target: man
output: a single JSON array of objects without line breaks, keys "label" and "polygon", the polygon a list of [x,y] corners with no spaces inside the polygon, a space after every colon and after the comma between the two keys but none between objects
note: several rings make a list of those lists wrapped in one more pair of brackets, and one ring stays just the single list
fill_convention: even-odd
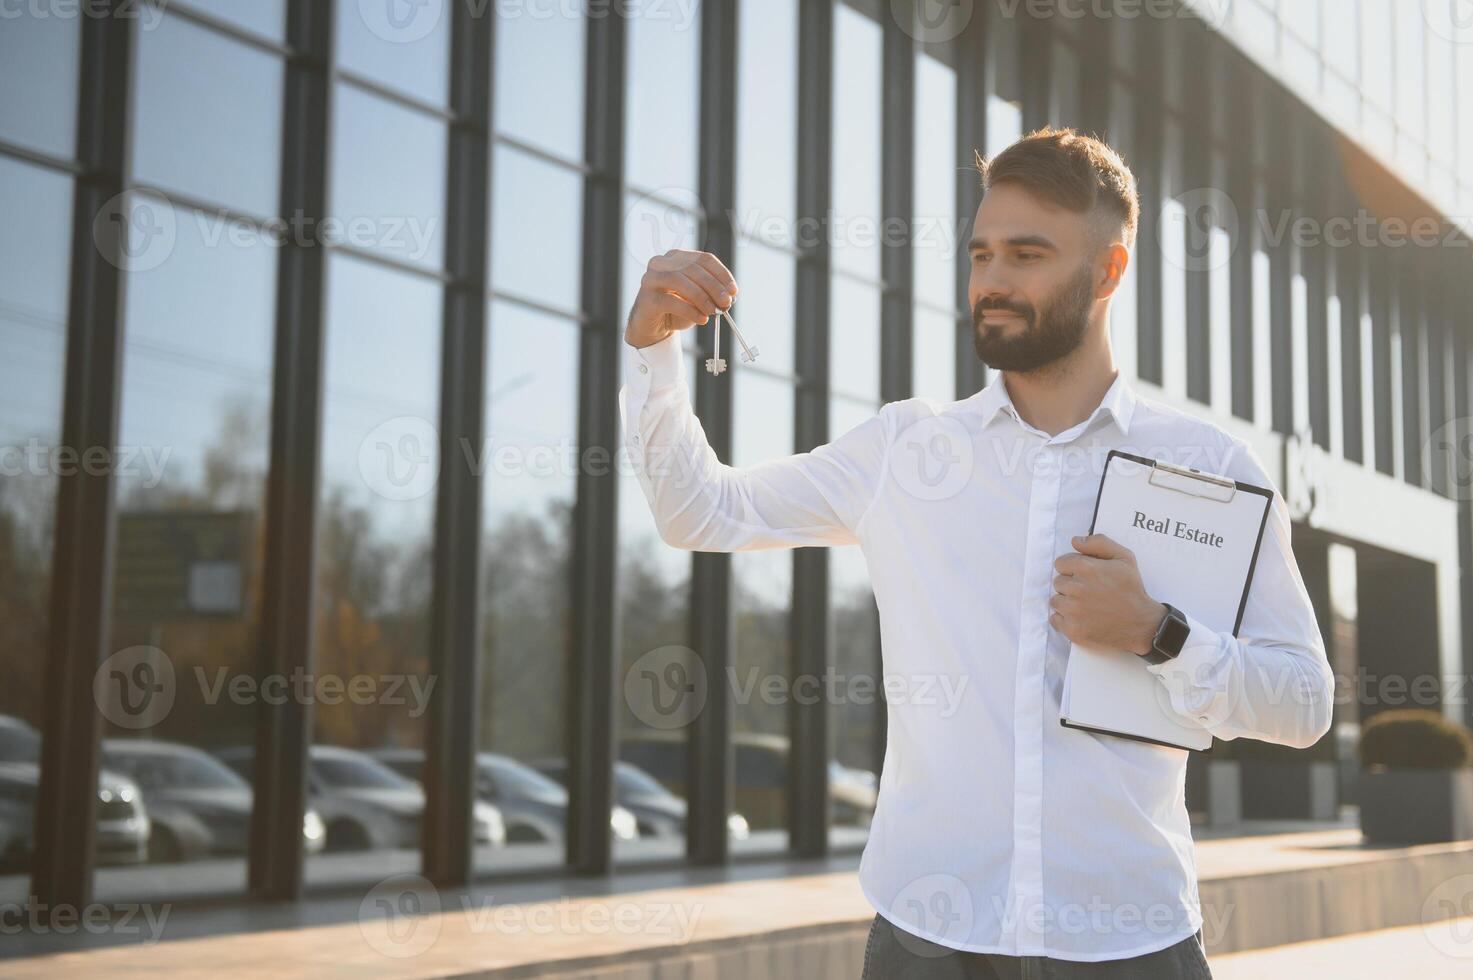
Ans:
[{"label": "man", "polygon": [[[1184,785],[1186,750],[1068,728],[1060,724],[1060,696],[1070,642],[1135,652],[1161,681],[1162,699],[1224,740],[1246,737],[1303,748],[1323,737],[1330,725],[1333,682],[1313,611],[1292,555],[1287,505],[1275,494],[1238,636],[1211,630],[1182,610],[1189,632],[1163,647],[1170,595],[1147,595],[1131,552],[1105,536],[1087,534],[1106,453],[1114,447],[1264,486],[1272,485],[1253,449],[1211,423],[1140,396],[1114,365],[1108,331],[1110,303],[1129,262],[1140,209],[1133,175],[1111,147],[1074,131],[1044,129],[978,165],[985,194],[972,225],[970,291],[977,356],[997,373],[981,392],[953,403],[914,398],[885,405],[877,415],[816,450],[738,470],[718,462],[691,410],[678,334],[733,302],[738,286],[721,261],[706,253],[672,252],[651,261],[629,317],[621,409],[628,445],[664,541],[678,548],[712,551],[859,543],[866,557],[880,614],[889,729],[878,802],[858,878],[875,909],[863,975],[880,978],[1209,978]],[[960,694],[946,703],[922,695],[940,682]]]}]

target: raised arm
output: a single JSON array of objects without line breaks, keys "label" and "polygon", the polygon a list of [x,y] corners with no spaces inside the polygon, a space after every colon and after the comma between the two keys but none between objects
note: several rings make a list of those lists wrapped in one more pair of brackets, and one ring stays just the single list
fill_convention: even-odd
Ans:
[{"label": "raised arm", "polygon": [[881,412],[833,441],[814,450],[739,469],[724,464],[715,456],[692,409],[678,332],[705,321],[715,310],[728,306],[737,291],[735,281],[719,260],[707,253],[677,251],[652,259],[634,304],[625,337],[625,383],[620,392],[620,410],[626,448],[663,540],[673,546],[690,550],[723,551],[856,543],[856,528],[876,494],[890,437],[888,413]]}]

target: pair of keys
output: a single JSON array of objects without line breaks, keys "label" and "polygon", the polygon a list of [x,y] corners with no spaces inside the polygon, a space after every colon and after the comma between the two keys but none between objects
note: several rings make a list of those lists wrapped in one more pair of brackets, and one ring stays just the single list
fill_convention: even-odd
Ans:
[{"label": "pair of keys", "polygon": [[725,318],[742,349],[742,360],[749,363],[755,360],[758,355],[758,350],[748,345],[731,316],[728,310],[718,310],[716,319],[713,325],[714,330],[713,343],[713,357],[706,359],[706,370],[713,375],[719,375],[727,370],[727,361],[720,356],[721,318]]}]

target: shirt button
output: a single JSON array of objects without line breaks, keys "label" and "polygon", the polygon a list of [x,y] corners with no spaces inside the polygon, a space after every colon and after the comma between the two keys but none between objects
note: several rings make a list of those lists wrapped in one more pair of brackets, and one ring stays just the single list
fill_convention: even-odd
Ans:
[{"label": "shirt button", "polygon": [[639,367],[639,372],[642,374],[648,374],[648,366],[641,364]]},{"label": "shirt button", "polygon": [[632,442],[637,445],[640,441],[640,437],[636,435],[632,437]]}]

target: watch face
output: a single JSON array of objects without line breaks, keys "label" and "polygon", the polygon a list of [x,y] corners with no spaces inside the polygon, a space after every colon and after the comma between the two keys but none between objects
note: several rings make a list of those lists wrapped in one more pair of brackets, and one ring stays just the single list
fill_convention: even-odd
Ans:
[{"label": "watch face", "polygon": [[1160,628],[1155,645],[1157,649],[1173,657],[1179,654],[1190,631],[1189,625],[1177,610],[1170,608]]}]

